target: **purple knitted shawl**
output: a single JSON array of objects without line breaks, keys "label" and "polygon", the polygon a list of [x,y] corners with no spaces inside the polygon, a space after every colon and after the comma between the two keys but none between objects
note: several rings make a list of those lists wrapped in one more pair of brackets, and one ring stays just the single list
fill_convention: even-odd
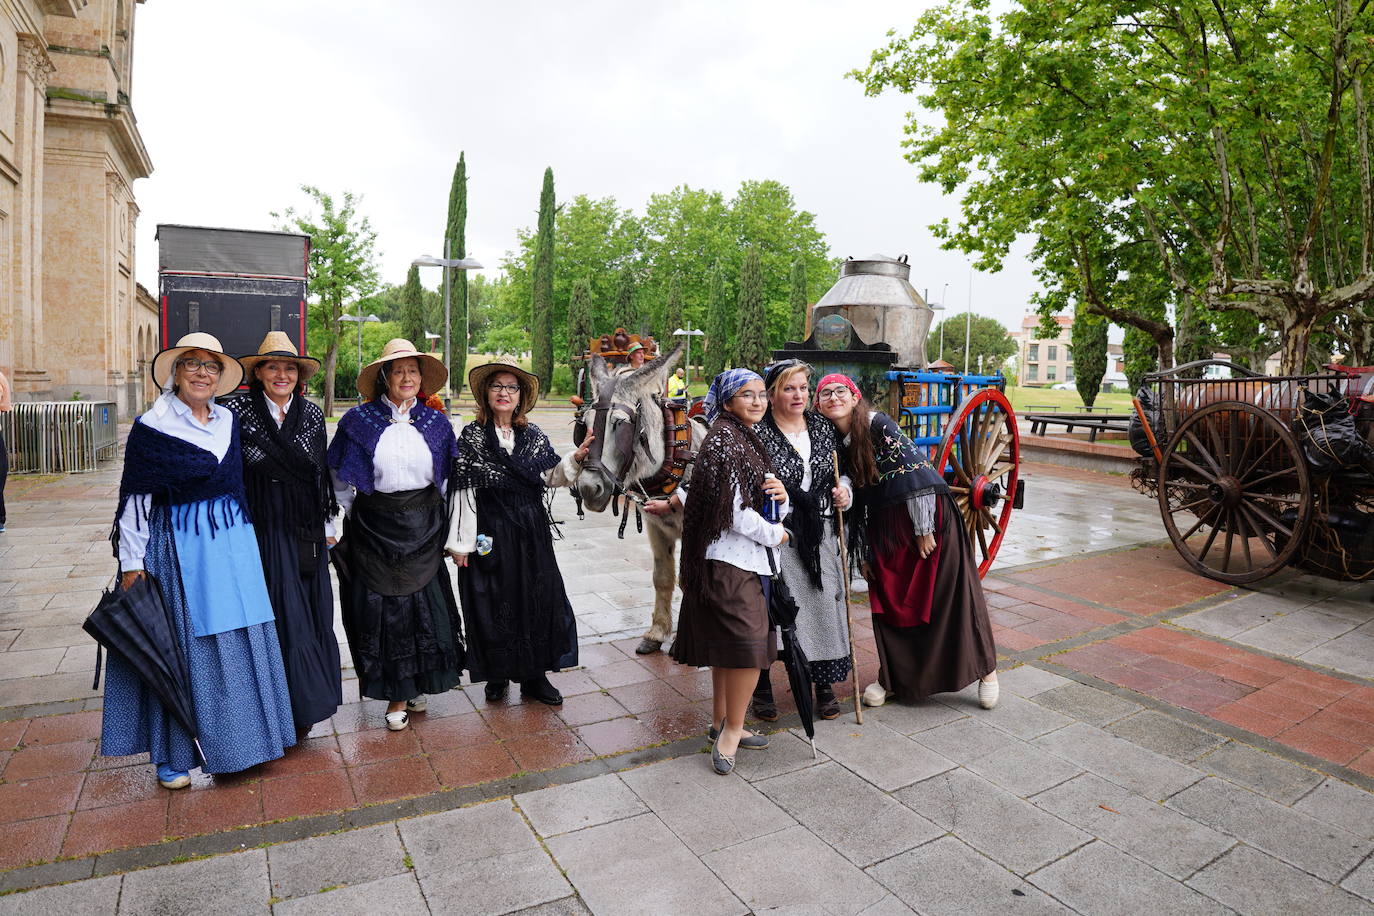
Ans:
[{"label": "purple knitted shawl", "polygon": [[[327,464],[344,481],[362,493],[370,494],[374,491],[375,479],[373,460],[377,444],[382,434],[392,423],[391,410],[379,400],[366,403],[349,410],[340,418],[335,436],[327,452]],[[425,439],[433,458],[435,486],[444,492],[451,465],[457,454],[457,441],[451,425],[445,416],[438,411],[417,403],[409,412],[412,423]]]}]

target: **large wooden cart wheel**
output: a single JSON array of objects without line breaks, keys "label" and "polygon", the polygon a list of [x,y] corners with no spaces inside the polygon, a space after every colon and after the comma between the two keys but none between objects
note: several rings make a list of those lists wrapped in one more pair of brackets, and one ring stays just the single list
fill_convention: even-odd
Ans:
[{"label": "large wooden cart wheel", "polygon": [[1012,407],[1004,395],[996,389],[980,389],[962,403],[951,418],[939,450],[935,467],[943,471],[950,484],[952,495],[963,517],[963,528],[974,550],[980,577],[988,572],[1004,537],[1010,519],[1019,478],[1019,435]]},{"label": "large wooden cart wheel", "polygon": [[1236,400],[1208,404],[1185,418],[1167,445],[1159,471],[1158,498],[1163,523],[1177,551],[1198,573],[1229,584],[1244,584],[1269,576],[1286,566],[1301,546],[1313,514],[1313,495],[1308,467],[1294,435],[1278,417],[1261,407]]}]

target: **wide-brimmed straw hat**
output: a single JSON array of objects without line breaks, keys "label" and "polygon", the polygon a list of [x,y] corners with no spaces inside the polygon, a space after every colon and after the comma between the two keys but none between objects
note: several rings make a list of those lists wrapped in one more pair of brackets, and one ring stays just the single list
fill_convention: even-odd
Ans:
[{"label": "wide-brimmed straw hat", "polygon": [[215,396],[223,396],[235,390],[242,382],[244,375],[243,367],[235,358],[225,353],[219,340],[213,335],[202,332],[194,332],[180,337],[175,346],[163,350],[154,357],[151,368],[152,379],[159,389],[166,390],[170,388],[176,361],[185,353],[192,350],[204,350],[222,358],[223,367],[219,376],[219,383],[215,391]]},{"label": "wide-brimmed straw hat", "polygon": [[298,381],[304,382],[318,372],[321,367],[320,361],[311,357],[299,355],[296,347],[287,334],[281,331],[270,331],[259,346],[257,353],[240,357],[239,361],[247,375],[251,377],[254,369],[260,363],[273,360],[290,360],[296,362],[298,369]]},{"label": "wide-brimmed straw hat", "polygon": [[430,393],[435,393],[442,389],[448,378],[448,371],[444,363],[432,354],[418,351],[411,341],[401,338],[396,338],[387,342],[380,357],[364,367],[360,372],[357,379],[357,389],[366,399],[374,396],[376,379],[383,364],[401,358],[414,357],[418,359],[421,373],[423,391]]},{"label": "wide-brimmed straw hat", "polygon": [[485,385],[492,375],[502,372],[508,372],[515,376],[521,389],[521,396],[517,414],[522,416],[530,410],[537,401],[540,391],[539,381],[537,377],[517,366],[505,363],[495,362],[480,365],[473,368],[469,373],[468,379],[469,389],[477,399],[485,397]]}]

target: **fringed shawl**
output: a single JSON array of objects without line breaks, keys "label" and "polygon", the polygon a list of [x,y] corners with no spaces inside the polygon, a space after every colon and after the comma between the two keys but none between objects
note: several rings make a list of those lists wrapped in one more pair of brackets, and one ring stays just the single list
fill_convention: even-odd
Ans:
[{"label": "fringed shawl", "polygon": [[118,557],[119,522],[130,499],[136,496],[150,495],[149,505],[134,517],[139,527],[147,523],[150,512],[168,510],[173,527],[200,535],[201,520],[194,504],[204,501],[208,503],[205,516],[212,538],[219,529],[249,519],[243,483],[242,459],[238,426],[234,424],[229,447],[222,459],[217,459],[211,452],[140,422],[135,422],[128,436],[118,504],[110,538]]},{"label": "fringed shawl", "polygon": [[887,506],[929,495],[949,494],[949,486],[913,441],[902,433],[896,422],[887,414],[876,410],[870,415],[869,433],[872,438],[878,481],[870,486],[857,488],[855,494],[855,518],[858,540],[867,541],[856,546],[867,551],[887,549],[889,545],[874,542],[874,536],[882,536],[871,526],[879,510]]},{"label": "fringed shawl", "polygon": [[509,453],[499,445],[493,421],[489,420],[484,424],[470,423],[464,427],[459,436],[452,477],[455,489],[471,489],[515,486],[542,495],[545,486],[543,474],[557,465],[561,459],[544,433],[534,424],[514,428],[514,449]]},{"label": "fringed shawl", "polygon": [[[394,422],[390,408],[380,400],[362,404],[347,411],[339,421],[335,436],[327,451],[327,464],[345,482],[353,486],[361,493],[371,494],[376,486],[373,459],[378,441],[387,428]],[[450,423],[444,415],[417,402],[409,413],[410,421],[425,439],[433,458],[434,484],[441,492],[445,492],[451,466],[456,456],[456,440]]]},{"label": "fringed shawl", "polygon": [[[824,514],[829,512],[833,501],[831,490],[835,485],[833,456],[838,446],[838,432],[829,420],[812,411],[805,411],[804,418],[810,442],[811,487],[809,491],[801,488],[805,468],[801,455],[784,432],[778,427],[770,409],[756,429],[774,471],[787,490],[792,510],[783,523],[793,537],[797,551],[814,589],[821,589],[820,542],[824,533]],[[832,532],[837,533],[836,522],[832,517]]]},{"label": "fringed shawl", "polygon": [[691,486],[684,514],[680,581],[685,594],[697,595],[705,579],[704,570],[706,548],[732,526],[735,507],[735,491],[739,492],[739,508],[752,508],[760,512],[767,497],[762,491],[763,477],[770,469],[765,446],[755,431],[729,411],[721,411],[704,440],[694,466]]},{"label": "fringed shawl", "polygon": [[276,525],[295,531],[322,536],[323,526],[338,510],[325,461],[326,433],[322,410],[299,395],[294,398],[279,428],[261,392],[251,392],[223,403],[239,417],[245,484],[250,509],[257,526]]}]

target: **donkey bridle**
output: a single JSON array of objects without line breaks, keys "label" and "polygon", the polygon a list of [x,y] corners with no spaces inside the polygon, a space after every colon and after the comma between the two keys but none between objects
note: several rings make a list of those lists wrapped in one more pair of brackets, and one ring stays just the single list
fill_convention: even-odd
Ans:
[{"label": "donkey bridle", "polygon": [[582,466],[601,473],[611,482],[616,494],[627,493],[632,485],[645,500],[670,496],[679,486],[695,456],[691,449],[690,423],[685,405],[667,401],[655,395],[654,402],[664,414],[664,459],[653,475],[626,483],[602,464],[606,425],[613,410],[619,409],[631,417],[631,422],[617,431],[617,446],[621,453],[633,457],[634,445],[644,437],[638,401],[631,405],[612,399],[616,386],[612,385],[610,390],[598,395],[597,400],[587,410],[592,413],[592,430],[594,437]]}]

